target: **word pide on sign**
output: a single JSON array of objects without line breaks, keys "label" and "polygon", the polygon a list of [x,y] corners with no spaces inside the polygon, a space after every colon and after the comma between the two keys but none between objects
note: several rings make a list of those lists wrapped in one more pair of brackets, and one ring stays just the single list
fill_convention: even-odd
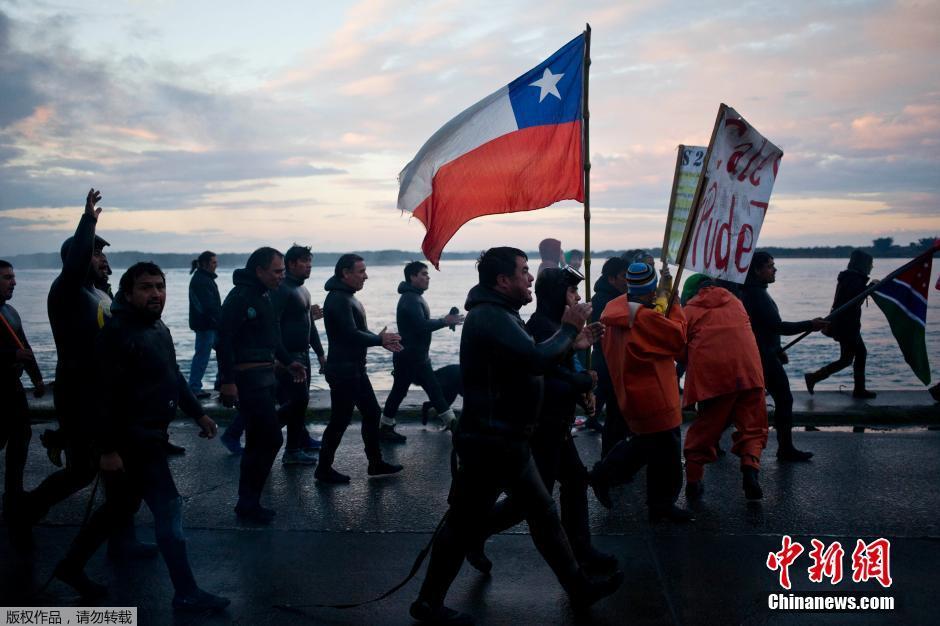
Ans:
[{"label": "word pide on sign", "polygon": [[732,108],[722,104],[716,126],[705,171],[705,187],[702,194],[685,265],[691,270],[738,283],[744,282],[767,209],[783,152],[764,137]]}]

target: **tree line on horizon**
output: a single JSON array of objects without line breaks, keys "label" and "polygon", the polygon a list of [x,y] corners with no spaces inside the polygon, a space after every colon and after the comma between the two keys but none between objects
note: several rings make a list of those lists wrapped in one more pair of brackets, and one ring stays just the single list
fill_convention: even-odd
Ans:
[{"label": "tree line on horizon", "polygon": [[[789,247],[768,246],[759,248],[778,258],[848,258],[853,250],[860,249],[877,258],[904,258],[911,257],[931,246],[936,238],[932,237],[921,238],[904,246],[895,244],[892,237],[874,238],[870,247],[845,245],[833,246]],[[128,267],[141,260],[151,261],[166,269],[188,268],[199,253],[169,253],[130,251],[108,252],[109,263],[116,268]],[[398,250],[367,250],[353,252],[363,257],[367,265],[379,266],[402,265],[413,260],[423,260],[423,253]],[[58,253],[47,252],[16,255],[4,258],[19,269],[57,269],[61,267],[61,260]],[[219,266],[228,268],[244,266],[250,252],[218,253]],[[314,251],[313,264],[319,267],[333,267],[343,252],[324,252]],[[480,255],[479,251],[443,252],[442,260],[474,260]],[[626,250],[592,250],[592,258],[603,259],[621,255]],[[660,259],[661,247],[648,248],[655,259]],[[533,259],[539,259],[538,251],[529,251],[528,256]]]}]

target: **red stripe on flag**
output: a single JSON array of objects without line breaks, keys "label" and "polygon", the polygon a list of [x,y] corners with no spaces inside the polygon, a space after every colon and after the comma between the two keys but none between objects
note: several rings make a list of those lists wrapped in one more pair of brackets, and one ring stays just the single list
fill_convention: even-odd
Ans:
[{"label": "red stripe on flag", "polygon": [[580,120],[564,124],[530,127],[497,138],[465,154],[440,168],[434,177],[432,194],[412,212],[426,227],[427,232],[422,244],[423,253],[437,268],[443,248],[461,226],[473,218],[486,215],[526,211],[542,208],[560,200],[571,199],[583,202],[583,170],[581,150],[581,124]]}]

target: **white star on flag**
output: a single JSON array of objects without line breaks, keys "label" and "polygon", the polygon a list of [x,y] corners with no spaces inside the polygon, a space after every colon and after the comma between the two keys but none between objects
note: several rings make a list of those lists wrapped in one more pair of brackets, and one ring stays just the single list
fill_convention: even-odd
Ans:
[{"label": "white star on flag", "polygon": [[540,88],[540,95],[539,102],[541,103],[547,95],[551,94],[561,100],[561,97],[556,85],[565,73],[556,74],[552,74],[549,68],[545,68],[543,75],[540,79],[530,84],[531,86]]}]

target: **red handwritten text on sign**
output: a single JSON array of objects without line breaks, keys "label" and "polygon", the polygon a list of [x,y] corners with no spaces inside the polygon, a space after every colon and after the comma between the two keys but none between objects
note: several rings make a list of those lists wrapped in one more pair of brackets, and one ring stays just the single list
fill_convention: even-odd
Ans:
[{"label": "red handwritten text on sign", "polygon": [[706,166],[707,185],[703,193],[686,264],[691,270],[740,283],[744,282],[767,209],[783,152],[762,136],[730,107],[724,107],[715,136],[709,161]]}]

